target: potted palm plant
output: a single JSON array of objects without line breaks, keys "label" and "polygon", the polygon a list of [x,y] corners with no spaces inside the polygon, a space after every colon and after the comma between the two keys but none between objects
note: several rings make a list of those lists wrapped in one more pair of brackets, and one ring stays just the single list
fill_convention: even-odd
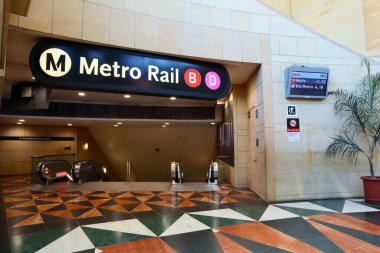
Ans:
[{"label": "potted palm plant", "polygon": [[349,159],[349,161],[356,163],[357,159],[361,156],[368,160],[370,176],[364,176],[360,178],[363,180],[364,196],[366,203],[380,204],[380,177],[374,175],[374,161],[376,153],[380,144],[380,73],[372,74],[370,62],[366,59],[363,59],[362,63],[366,68],[367,73],[360,82],[356,91],[339,90],[332,92],[336,99],[334,109],[336,114],[345,120],[340,133],[333,137],[331,142],[327,148],[326,152],[329,157],[344,157]]}]

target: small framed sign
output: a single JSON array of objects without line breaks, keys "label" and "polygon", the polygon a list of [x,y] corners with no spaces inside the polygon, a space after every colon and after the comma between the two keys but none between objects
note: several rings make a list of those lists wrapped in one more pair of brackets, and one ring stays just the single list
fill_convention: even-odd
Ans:
[{"label": "small framed sign", "polygon": [[288,118],[287,121],[287,132],[300,132],[300,125],[299,118]]},{"label": "small framed sign", "polygon": [[287,114],[288,118],[290,116],[297,116],[297,107],[294,105],[288,105],[287,108]]},{"label": "small framed sign", "polygon": [[289,132],[288,135],[288,142],[291,143],[299,143],[300,141],[300,133],[298,132]]}]

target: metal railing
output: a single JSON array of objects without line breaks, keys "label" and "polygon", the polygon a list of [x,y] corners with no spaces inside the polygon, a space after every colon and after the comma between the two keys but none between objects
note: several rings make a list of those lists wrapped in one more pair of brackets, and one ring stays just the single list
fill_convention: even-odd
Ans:
[{"label": "metal railing", "polygon": [[218,181],[220,183],[230,183],[230,170],[234,167],[230,165],[219,159],[217,159],[218,164],[219,168],[219,172]]},{"label": "metal railing", "polygon": [[126,178],[126,182],[135,182],[139,181],[138,175],[137,174],[134,168],[132,163],[130,162],[132,161],[127,161]]}]

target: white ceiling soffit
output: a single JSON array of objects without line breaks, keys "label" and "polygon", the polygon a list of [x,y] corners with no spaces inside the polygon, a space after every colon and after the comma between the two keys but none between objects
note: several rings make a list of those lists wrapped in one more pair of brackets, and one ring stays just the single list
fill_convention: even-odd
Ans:
[{"label": "white ceiling soffit", "polygon": [[[139,127],[151,127],[155,128],[159,127],[162,128],[165,123],[169,123],[166,127],[175,127],[198,126],[205,126],[216,127],[214,126],[221,122],[217,120],[167,120],[163,119],[157,120],[131,119],[98,119],[76,118],[53,118],[30,116],[16,116],[0,115],[0,125],[13,125],[18,127],[29,126],[54,126],[69,127],[67,124],[73,124],[70,127],[102,128],[116,128],[115,125],[118,125],[118,128]],[[17,125],[20,119],[25,120],[22,125]],[[215,122],[215,125],[210,124]]]}]

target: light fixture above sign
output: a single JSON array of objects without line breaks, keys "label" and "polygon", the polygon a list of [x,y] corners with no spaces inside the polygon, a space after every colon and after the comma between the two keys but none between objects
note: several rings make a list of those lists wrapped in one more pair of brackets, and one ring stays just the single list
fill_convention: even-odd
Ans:
[{"label": "light fixture above sign", "polygon": [[59,40],[43,39],[34,46],[30,54],[29,61],[32,73],[38,83],[47,87],[87,91],[93,91],[123,93],[125,98],[129,98],[131,94],[162,96],[210,100],[216,100],[226,97],[230,90],[230,77],[224,66],[219,64],[144,53]]}]

